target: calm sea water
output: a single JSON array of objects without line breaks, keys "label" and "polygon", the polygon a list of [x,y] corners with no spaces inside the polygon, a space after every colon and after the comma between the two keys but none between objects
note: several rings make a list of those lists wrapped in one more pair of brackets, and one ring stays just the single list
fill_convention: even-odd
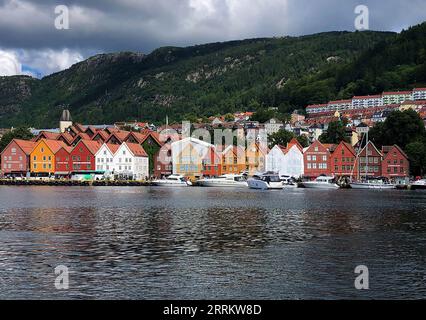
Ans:
[{"label": "calm sea water", "polygon": [[[0,187],[0,299],[295,299],[343,299],[426,298],[426,192],[341,190],[329,191],[299,189],[273,192],[262,192],[249,190],[188,188],[178,189],[140,188]],[[359,265],[367,265],[370,272],[370,291],[357,291],[354,287],[354,268]],[[54,267],[65,264],[70,270],[69,291],[56,291]]]}]

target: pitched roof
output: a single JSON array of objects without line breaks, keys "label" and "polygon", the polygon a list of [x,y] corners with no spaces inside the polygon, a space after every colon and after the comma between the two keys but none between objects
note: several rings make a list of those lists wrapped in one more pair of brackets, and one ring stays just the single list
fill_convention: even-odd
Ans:
[{"label": "pitched roof", "polygon": [[33,141],[29,141],[17,139],[15,139],[11,141],[14,142],[15,142],[21,149],[26,155],[30,155],[37,143]]},{"label": "pitched roof", "polygon": [[287,144],[287,148],[290,149],[294,146],[297,146],[302,153],[303,151],[303,147],[296,138],[294,138]]},{"label": "pitched roof", "polygon": [[56,154],[61,148],[68,147],[64,142],[56,140],[49,140],[43,139],[39,142],[43,141],[48,147],[51,150],[53,154]]},{"label": "pitched roof", "polygon": [[139,144],[129,143],[125,143],[129,149],[133,154],[134,156],[139,157],[148,157],[147,153],[145,151],[141,145]]},{"label": "pitched roof", "polygon": [[56,140],[60,135],[61,134],[57,133],[46,131],[41,131],[37,137],[36,136],[36,141],[38,141],[43,138],[40,137],[44,137],[44,139],[51,140]]},{"label": "pitched roof", "polygon": [[97,131],[95,135],[92,137],[94,138],[98,135],[105,141],[109,138],[110,134],[104,130],[99,130],[101,131]]},{"label": "pitched roof", "polygon": [[[83,143],[92,154],[95,155],[101,147],[102,145],[99,141],[87,140],[81,140],[78,144]],[[76,148],[78,145],[77,143],[77,145]]]},{"label": "pitched roof", "polygon": [[404,157],[408,159],[408,155],[397,145],[392,145],[394,146],[383,146],[382,149],[383,156],[385,156],[394,148],[396,148]]}]

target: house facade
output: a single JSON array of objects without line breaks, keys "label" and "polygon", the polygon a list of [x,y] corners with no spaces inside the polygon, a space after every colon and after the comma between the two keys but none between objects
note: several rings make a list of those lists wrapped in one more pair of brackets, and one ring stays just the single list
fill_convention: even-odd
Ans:
[{"label": "house facade", "polygon": [[186,138],[179,141],[176,141],[171,144],[172,152],[173,174],[177,174],[193,178],[198,178],[203,176],[203,171],[204,166],[203,162],[211,155],[211,150],[215,148],[212,144],[193,138]]},{"label": "house facade", "polygon": [[72,172],[88,172],[96,170],[96,155],[101,146],[100,142],[88,140],[80,140],[72,150],[70,155],[71,161],[71,168]]},{"label": "house facade", "polygon": [[310,146],[304,150],[304,176],[310,178],[316,178],[321,175],[325,175],[330,176],[332,172],[330,165],[330,156],[331,156],[329,148],[331,146],[324,145],[319,141],[317,140]]},{"label": "house facade", "polygon": [[148,156],[142,146],[138,144],[128,143],[122,143],[113,157],[113,171],[115,176],[119,178],[129,178],[135,180],[143,180],[149,177],[149,161]]},{"label": "house facade", "polygon": [[382,176],[390,179],[394,181],[399,184],[405,184],[409,176],[410,165],[408,157],[402,149],[399,146],[395,145],[393,146],[386,146],[382,147],[382,153],[383,157],[381,169],[382,171]]},{"label": "house facade", "polygon": [[17,139],[13,139],[9,144],[3,151],[1,154],[1,170],[5,175],[22,176],[26,176],[30,169],[30,155],[36,144],[35,142],[31,141],[26,141]]},{"label": "house facade", "polygon": [[71,157],[72,147],[64,146],[63,145],[55,154],[55,174],[56,176],[69,177],[71,174],[72,166]]},{"label": "house facade", "polygon": [[95,154],[96,164],[96,171],[113,174],[114,172],[114,156],[118,150],[119,149],[119,145],[113,144],[108,144],[104,143],[99,149],[97,153]]},{"label": "house facade", "polygon": [[296,139],[294,139],[285,147],[278,145],[273,148],[268,154],[266,158],[266,171],[270,171],[277,172],[281,175],[294,177],[298,178],[304,175],[304,159],[303,148]]},{"label": "house facade", "polygon": [[56,166],[55,163],[55,154],[62,148],[68,146],[61,141],[53,140],[49,140],[41,139],[36,145],[32,151],[30,155],[30,171],[36,175],[43,174],[48,174],[46,175],[54,174]]},{"label": "house facade", "polygon": [[361,150],[359,154],[358,169],[358,174],[360,178],[369,177],[380,177],[382,174],[382,159],[383,155],[371,141]]},{"label": "house facade", "polygon": [[357,177],[358,170],[357,163],[357,155],[355,149],[350,144],[343,141],[338,145],[332,147],[331,158],[331,166],[332,174],[337,177]]}]

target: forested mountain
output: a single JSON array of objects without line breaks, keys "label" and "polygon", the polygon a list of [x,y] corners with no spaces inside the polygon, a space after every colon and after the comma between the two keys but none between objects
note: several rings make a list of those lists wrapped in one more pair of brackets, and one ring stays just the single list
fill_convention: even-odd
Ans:
[{"label": "forested mountain", "polygon": [[67,70],[51,75],[39,80],[24,76],[0,77],[0,127],[23,125],[47,127],[56,125],[62,109],[66,106],[70,109],[75,121],[96,124],[110,123],[115,121],[137,119],[163,123],[166,113],[171,120],[178,121],[184,118],[197,117],[276,106],[283,113],[302,108],[308,104],[323,102],[339,97],[344,98],[355,94],[372,93],[387,89],[408,88],[425,81],[425,55],[426,23],[399,34],[387,32],[332,32],[300,37],[267,38],[209,44],[184,48],[170,47],[161,48],[147,55],[136,53],[118,53],[98,55],[75,65]]}]

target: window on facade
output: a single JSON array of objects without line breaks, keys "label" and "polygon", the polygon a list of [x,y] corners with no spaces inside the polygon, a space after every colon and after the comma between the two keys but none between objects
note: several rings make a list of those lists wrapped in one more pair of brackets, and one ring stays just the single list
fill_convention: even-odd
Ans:
[{"label": "window on facade", "polygon": [[312,159],[312,158],[309,154],[307,157],[308,162],[309,161],[313,160]]},{"label": "window on facade", "polygon": [[12,148],[11,150],[12,154],[16,154],[16,148]]}]

